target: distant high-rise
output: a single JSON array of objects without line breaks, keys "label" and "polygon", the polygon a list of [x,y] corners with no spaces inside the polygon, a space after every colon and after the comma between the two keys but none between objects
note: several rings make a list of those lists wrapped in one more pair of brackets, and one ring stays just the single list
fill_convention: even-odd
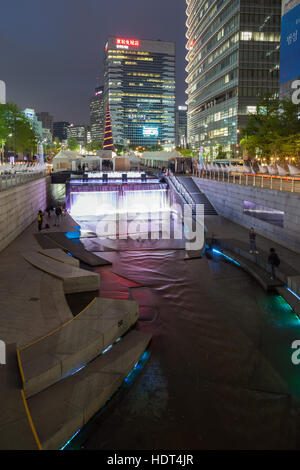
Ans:
[{"label": "distant high-rise", "polygon": [[113,137],[115,144],[149,147],[161,144],[165,147],[172,148],[175,144],[175,44],[171,42],[129,39],[124,39],[117,37],[109,37],[105,50],[105,72],[104,76],[105,106],[109,103],[110,107]]},{"label": "distant high-rise", "polygon": [[176,146],[183,148],[187,148],[187,106],[178,106],[176,110],[176,131],[175,133],[176,137]]},{"label": "distant high-rise", "polygon": [[53,135],[53,116],[52,116],[47,112],[38,112],[37,115],[38,120],[41,121],[44,129],[49,129]]},{"label": "distant high-rise", "polygon": [[105,109],[104,111],[104,87],[102,86],[96,88],[93,96],[90,101],[90,118],[91,136],[91,140],[94,141],[100,142],[102,143],[104,135]]},{"label": "distant high-rise", "polygon": [[72,137],[76,139],[81,146],[85,147],[85,146],[87,142],[87,131],[86,126],[82,125],[78,125],[70,124],[67,131],[67,137],[68,139]]},{"label": "distant high-rise", "polygon": [[289,98],[299,86],[297,83],[295,88],[293,84],[296,80],[300,80],[300,0],[283,0],[282,7],[282,30],[281,41],[280,64],[280,96]]},{"label": "distant high-rise", "polygon": [[6,86],[4,81],[0,80],[0,104],[5,104],[6,102]]},{"label": "distant high-rise", "polygon": [[279,92],[279,64],[281,9],[281,0],[266,0],[260,2],[256,0],[187,0],[187,53],[188,135],[189,144],[192,148],[201,149],[212,157],[216,155],[220,145],[228,155],[238,155],[242,128],[246,126],[249,114],[255,112],[259,95],[269,93],[276,96]]},{"label": "distant high-rise", "polygon": [[53,127],[53,137],[55,138],[57,137],[61,142],[67,140],[67,131],[70,124],[71,123],[63,121],[61,122],[54,122]]}]

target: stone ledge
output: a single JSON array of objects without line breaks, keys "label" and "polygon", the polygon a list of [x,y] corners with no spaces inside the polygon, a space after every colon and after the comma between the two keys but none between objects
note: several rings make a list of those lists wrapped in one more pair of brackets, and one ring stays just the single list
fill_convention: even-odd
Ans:
[{"label": "stone ledge", "polygon": [[132,331],[104,355],[99,357],[76,374],[56,384],[28,400],[29,409],[43,448],[47,450],[53,450],[61,448],[69,439],[93,417],[117,390],[136,364],[147,347],[151,339],[151,335],[136,331]]},{"label": "stone ledge", "polygon": [[62,280],[64,284],[64,290],[66,294],[95,291],[98,291],[100,286],[100,278],[98,274],[59,262],[48,257],[44,256],[37,252],[32,251],[22,253],[25,260],[37,268],[53,276]]},{"label": "stone ledge", "polygon": [[73,373],[88,363],[128,331],[138,320],[138,302],[120,300],[97,298],[75,318],[56,330],[31,344],[19,349],[19,362],[25,395],[29,397],[34,395]]}]

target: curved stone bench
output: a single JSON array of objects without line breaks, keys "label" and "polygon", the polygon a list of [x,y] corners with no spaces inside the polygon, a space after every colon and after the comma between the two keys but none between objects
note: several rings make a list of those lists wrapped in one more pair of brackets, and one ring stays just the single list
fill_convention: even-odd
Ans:
[{"label": "curved stone bench", "polygon": [[136,331],[131,331],[105,355],[99,357],[76,374],[67,378],[35,396],[28,399],[28,406],[41,444],[44,450],[53,450],[61,448],[69,439],[93,417],[117,390],[134,367],[147,347],[151,339],[151,335]]},{"label": "curved stone bench", "polygon": [[40,249],[39,252],[41,254],[56,261],[73,266],[79,268],[80,266],[80,261],[74,258],[74,257],[67,254],[61,249],[60,248],[57,248],[53,249],[46,249],[44,250]]},{"label": "curved stone bench", "polygon": [[136,323],[138,319],[138,302],[131,301],[97,298],[77,316],[52,332],[32,343],[19,349],[18,354],[20,372],[26,397],[34,395],[73,373],[84,366],[112,344]]},{"label": "curved stone bench", "polygon": [[98,291],[100,286],[100,279],[98,274],[69,265],[55,260],[36,252],[26,252],[22,253],[24,259],[37,268],[53,276],[62,280],[64,285],[64,292],[67,294],[78,293],[83,292]]}]

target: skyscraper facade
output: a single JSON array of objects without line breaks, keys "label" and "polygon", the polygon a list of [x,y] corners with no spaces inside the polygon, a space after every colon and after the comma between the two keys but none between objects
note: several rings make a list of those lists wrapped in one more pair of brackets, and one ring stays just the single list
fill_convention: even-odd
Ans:
[{"label": "skyscraper facade", "polygon": [[187,106],[178,106],[176,110],[176,119],[175,136],[176,146],[183,148],[187,148]]},{"label": "skyscraper facade", "polygon": [[169,42],[146,40],[126,39],[115,37],[109,37],[105,50],[105,82],[104,86],[105,100],[105,109],[109,102],[113,137],[115,144],[148,147],[159,145],[170,148],[174,148],[175,142],[175,43]]},{"label": "skyscraper facade", "polygon": [[300,0],[283,0],[282,7],[282,29],[281,42],[280,65],[280,93],[281,97],[290,98],[299,87],[299,84],[295,81],[300,80]]},{"label": "skyscraper facade", "polygon": [[94,141],[100,142],[102,143],[104,135],[105,110],[104,107],[104,87],[102,86],[96,88],[93,96],[90,101],[90,118],[91,136],[91,140]]},{"label": "skyscraper facade", "polygon": [[268,94],[279,95],[279,69],[281,9],[281,0],[191,0],[187,0],[187,57],[188,133],[188,141],[192,148],[204,150],[205,154],[213,158],[221,146],[228,156],[240,156],[240,150],[238,145],[241,137],[241,130],[246,126],[249,114],[255,112],[259,95]]},{"label": "skyscraper facade", "polygon": [[53,116],[52,116],[47,112],[38,112],[37,115],[38,120],[41,121],[44,129],[48,129],[52,132],[50,133],[53,134]]},{"label": "skyscraper facade", "polygon": [[66,141],[68,137],[67,134],[68,126],[69,128],[70,124],[69,122],[61,121],[59,122],[54,122],[53,127],[53,137],[55,138],[57,137],[62,143],[62,141]]}]

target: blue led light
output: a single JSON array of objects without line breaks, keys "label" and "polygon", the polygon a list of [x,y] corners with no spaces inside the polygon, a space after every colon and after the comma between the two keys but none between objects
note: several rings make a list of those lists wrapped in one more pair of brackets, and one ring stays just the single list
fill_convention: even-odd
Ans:
[{"label": "blue led light", "polygon": [[299,294],[297,294],[293,291],[287,286],[285,288],[300,301],[300,297],[297,295]]},{"label": "blue led light", "polygon": [[240,263],[239,263],[230,257],[226,255],[222,252],[216,249],[213,249],[212,252],[218,254],[222,256],[231,262],[238,266],[241,266]]},{"label": "blue led light", "polygon": [[64,446],[60,448],[60,450],[64,450],[71,442],[79,433],[81,430],[80,428],[67,442]]},{"label": "blue led light", "polygon": [[107,352],[112,349],[113,345],[111,345],[103,351],[102,354],[103,355]]}]

